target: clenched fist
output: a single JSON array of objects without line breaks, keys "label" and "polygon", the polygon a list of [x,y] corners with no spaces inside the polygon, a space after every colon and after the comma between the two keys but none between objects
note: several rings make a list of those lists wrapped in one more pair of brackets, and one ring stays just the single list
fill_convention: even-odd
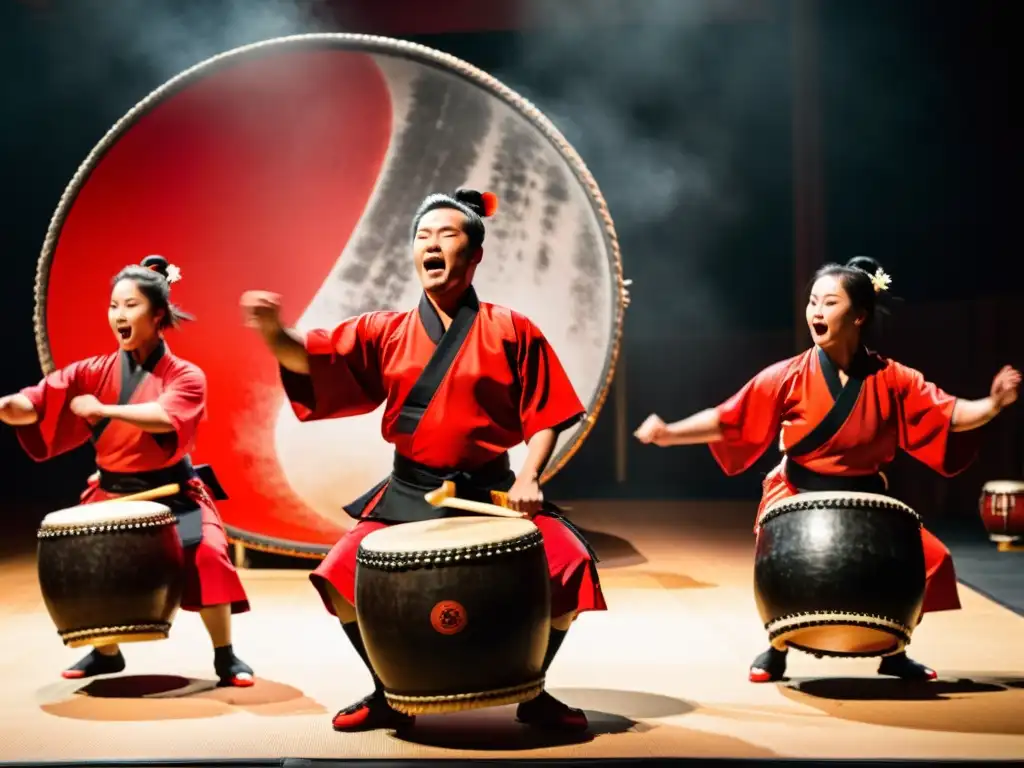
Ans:
[{"label": "clenched fist", "polygon": [[275,334],[283,328],[280,318],[281,304],[281,296],[275,293],[266,291],[247,291],[242,295],[240,303],[246,325],[259,330],[265,335]]}]

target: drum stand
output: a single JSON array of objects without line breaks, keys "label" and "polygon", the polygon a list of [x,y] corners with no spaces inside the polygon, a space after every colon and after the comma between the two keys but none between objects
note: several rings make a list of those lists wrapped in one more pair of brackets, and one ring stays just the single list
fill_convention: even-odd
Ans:
[{"label": "drum stand", "polygon": [[236,539],[232,543],[233,563],[235,567],[240,569],[249,567],[249,560],[247,554],[247,549],[242,541]]},{"label": "drum stand", "polygon": [[997,552],[1024,552],[1024,543],[1017,541],[997,541]]}]

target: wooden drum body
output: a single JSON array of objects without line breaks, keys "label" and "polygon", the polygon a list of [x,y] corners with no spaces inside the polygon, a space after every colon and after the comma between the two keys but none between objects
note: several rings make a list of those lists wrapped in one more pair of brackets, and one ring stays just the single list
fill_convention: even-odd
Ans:
[{"label": "wooden drum body", "polygon": [[991,541],[999,543],[1020,543],[1024,536],[1024,481],[990,481],[984,485],[979,502],[979,513]]},{"label": "wooden drum body", "polygon": [[780,649],[790,646],[819,656],[863,657],[888,655],[901,651],[909,642],[920,615],[925,589],[925,565],[919,516],[909,506],[883,495],[847,492],[819,492],[796,495],[769,507],[762,516],[755,554],[755,597],[772,645]]},{"label": "wooden drum body", "polygon": [[356,582],[356,612],[367,653],[392,708],[408,714],[442,713],[522,702],[538,696],[544,685],[543,663],[549,638],[551,597],[548,571],[541,532],[528,520],[462,517],[395,525],[369,534],[359,546]]},{"label": "wooden drum body", "polygon": [[46,516],[38,532],[38,576],[43,599],[65,645],[71,647],[166,639],[182,598],[184,557],[173,514],[162,504],[146,501],[105,501],[62,510]]}]

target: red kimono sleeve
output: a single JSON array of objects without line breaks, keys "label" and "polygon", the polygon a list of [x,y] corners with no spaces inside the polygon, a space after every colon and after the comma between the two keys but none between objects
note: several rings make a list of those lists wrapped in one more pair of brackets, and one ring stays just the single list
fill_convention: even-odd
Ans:
[{"label": "red kimono sleeve", "polygon": [[357,415],[373,412],[385,399],[386,391],[382,376],[379,353],[384,326],[378,313],[368,313],[345,321],[331,331],[320,329],[310,331],[306,336],[305,345],[309,359],[310,371],[308,375],[294,373],[282,367],[281,372],[282,383],[296,417],[303,422]]},{"label": "red kimono sleeve", "polygon": [[513,323],[516,331],[518,344],[518,376],[521,386],[520,404],[519,408],[524,442],[528,442],[537,433],[549,428],[559,432],[576,423],[585,415],[585,410],[557,355],[540,330],[533,323],[523,316],[513,313]]},{"label": "red kimono sleeve", "polygon": [[786,379],[793,360],[785,360],[767,367],[759,373],[734,395],[716,408],[718,413],[722,439],[709,445],[712,454],[725,473],[730,476],[739,474],[753,465],[776,440],[781,424]]},{"label": "red kimono sleeve", "polygon": [[81,394],[95,394],[100,371],[100,361],[95,359],[77,362],[49,374],[36,385],[24,388],[21,392],[32,404],[37,416],[36,423],[17,427],[16,434],[23,449],[34,461],[41,462],[79,447],[90,439],[91,431],[87,422],[73,414],[69,407],[72,399]]},{"label": "red kimono sleeve", "polygon": [[924,376],[918,371],[893,361],[890,365],[900,405],[899,432],[899,446],[913,457],[935,471],[946,476],[952,476],[964,470],[973,461],[977,448],[976,436],[969,433],[952,433],[952,418],[957,398],[945,392],[934,384],[925,380]]},{"label": "red kimono sleeve", "polygon": [[157,400],[168,416],[174,429],[177,440],[177,452],[186,452],[193,443],[200,423],[205,415],[207,392],[207,384],[206,377],[202,370],[194,366],[187,366],[167,384]]}]

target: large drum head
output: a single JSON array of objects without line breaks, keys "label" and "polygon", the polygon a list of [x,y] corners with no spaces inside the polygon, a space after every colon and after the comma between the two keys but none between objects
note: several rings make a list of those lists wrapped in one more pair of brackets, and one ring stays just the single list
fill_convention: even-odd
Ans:
[{"label": "large drum head", "polygon": [[320,555],[353,523],[340,508],[389,474],[392,450],[380,436],[381,410],[361,417],[300,425],[284,402],[276,364],[254,333],[241,325],[237,299],[245,289],[264,288],[285,296],[285,320],[303,329],[327,326],[368,309],[413,309],[421,292],[411,260],[411,215],[426,193],[468,185],[498,193],[501,209],[489,222],[484,259],[475,276],[480,299],[512,307],[535,321],[555,347],[587,409],[589,418],[561,436],[546,479],[563,467],[585,438],[607,396],[618,348],[625,298],[616,234],[597,185],[576,153],[537,109],[493,78],[463,62],[427,48],[387,39],[353,35],[314,35],[274,40],[225,53],[186,71],[154,92],[116,124],[85,161],[63,196],[47,236],[38,269],[36,323],[38,353],[46,371],[114,347],[103,311],[111,276],[124,265],[156,252],[181,268],[183,280],[174,286],[174,300],[199,318],[197,324],[169,337],[172,351],[202,366],[209,380],[209,420],[203,425],[197,458],[213,464],[232,499],[220,508],[231,534],[253,545],[285,553]]}]

